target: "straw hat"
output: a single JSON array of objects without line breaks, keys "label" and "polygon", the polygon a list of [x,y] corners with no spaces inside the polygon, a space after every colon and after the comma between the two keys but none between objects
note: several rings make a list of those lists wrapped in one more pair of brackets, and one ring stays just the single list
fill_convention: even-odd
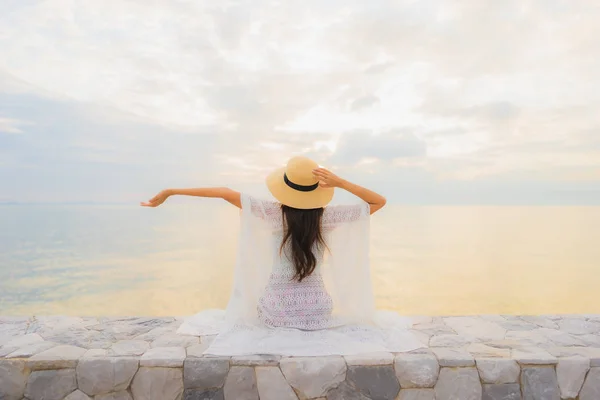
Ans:
[{"label": "straw hat", "polygon": [[324,188],[319,185],[319,180],[314,176],[312,171],[320,166],[315,162],[307,157],[293,157],[288,162],[286,166],[278,169],[273,172],[267,177],[266,182],[268,188],[274,197],[283,204],[293,208],[302,209],[312,209],[325,207],[331,201],[334,194],[334,188]]}]

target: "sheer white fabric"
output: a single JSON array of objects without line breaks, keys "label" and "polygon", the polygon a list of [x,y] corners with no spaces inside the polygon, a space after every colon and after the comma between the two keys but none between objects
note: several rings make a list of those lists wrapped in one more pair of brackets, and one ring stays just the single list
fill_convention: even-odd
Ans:
[{"label": "sheer white fabric", "polygon": [[393,312],[375,310],[369,268],[369,204],[326,206],[322,219],[322,227],[328,250],[315,248],[318,264],[313,274],[301,282],[293,281],[294,267],[285,248],[280,252],[284,229],[280,204],[272,201],[260,200],[248,195],[242,195],[241,227],[232,294],[226,310],[207,310],[185,320],[177,333],[192,335],[217,335],[205,353],[215,355],[275,354],[294,356],[342,355],[381,351],[401,352],[413,350],[424,346],[409,330],[411,321]]}]

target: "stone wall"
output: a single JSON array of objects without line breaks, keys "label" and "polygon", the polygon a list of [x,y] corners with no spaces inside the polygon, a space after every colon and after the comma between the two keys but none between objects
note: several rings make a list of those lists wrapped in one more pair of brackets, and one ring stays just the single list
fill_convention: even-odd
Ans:
[{"label": "stone wall", "polygon": [[316,399],[339,400],[353,399],[368,400],[434,400],[567,399],[600,400],[600,364],[591,365],[590,360],[582,357],[563,358],[552,363],[520,363],[515,360],[492,358],[468,359],[464,356],[437,358],[433,352],[414,352],[395,356],[389,353],[373,354],[357,357],[328,357],[284,358],[261,356],[230,358],[187,357],[176,348],[156,348],[142,357],[109,357],[105,355],[83,354],[76,360],[77,349],[67,345],[55,347],[46,360],[0,359],[0,400],[84,400],[91,399],[114,400],[167,400],[186,399],[279,400]]},{"label": "stone wall", "polygon": [[0,318],[0,400],[82,400],[91,399],[114,400],[197,400],[204,399],[261,400],[313,399],[330,400],[480,400],[558,400],[563,399],[600,400],[600,344],[592,339],[600,335],[600,318],[592,316],[548,317],[487,317],[418,318],[414,332],[431,347],[407,353],[378,353],[353,356],[307,357],[249,356],[239,357],[209,357],[202,354],[212,339],[173,334],[180,321],[174,318],[93,319],[64,317],[24,318]]}]

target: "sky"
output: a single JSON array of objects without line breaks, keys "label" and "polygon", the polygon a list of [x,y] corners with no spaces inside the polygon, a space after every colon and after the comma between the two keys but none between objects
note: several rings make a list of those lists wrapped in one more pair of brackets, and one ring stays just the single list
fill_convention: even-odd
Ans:
[{"label": "sky", "polygon": [[0,202],[139,202],[168,187],[229,186],[243,191],[261,187],[266,174],[294,155],[308,155],[348,180],[382,192],[391,202],[413,204],[600,204],[600,5],[596,0],[395,0],[295,1],[121,0],[0,0]]}]

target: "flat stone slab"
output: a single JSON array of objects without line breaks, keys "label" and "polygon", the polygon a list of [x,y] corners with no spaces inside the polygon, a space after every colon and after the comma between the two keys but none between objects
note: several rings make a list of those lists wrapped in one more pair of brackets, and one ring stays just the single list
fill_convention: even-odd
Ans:
[{"label": "flat stone slab", "polygon": [[110,355],[123,356],[142,355],[149,349],[150,345],[148,342],[141,340],[122,340],[112,345],[110,351]]},{"label": "flat stone slab", "polygon": [[556,373],[554,368],[546,366],[523,367],[521,378],[521,385],[524,399],[529,400],[533,400],[537,399],[544,400],[560,400],[561,398]]},{"label": "flat stone slab", "polygon": [[186,356],[186,352],[184,348],[180,347],[156,347],[150,349],[143,354],[140,359],[140,365],[146,367],[182,367]]},{"label": "flat stone slab", "polygon": [[36,370],[58,369],[65,368],[75,368],[79,359],[86,353],[85,349],[79,347],[68,345],[60,345],[39,353],[28,359],[27,363],[30,368]]},{"label": "flat stone slab", "polygon": [[79,360],[76,370],[79,389],[86,394],[91,396],[126,390],[128,388],[138,369],[139,363],[138,359],[129,357],[95,357],[93,358],[84,358]]},{"label": "flat stone slab", "polygon": [[283,358],[280,362],[280,368],[284,376],[291,386],[301,393],[307,398],[314,398],[324,396],[328,390],[335,387],[340,383],[345,380],[347,370],[347,366],[343,358],[339,356],[331,356],[329,357],[305,357]]},{"label": "flat stone slab", "polygon": [[432,348],[433,353],[434,353],[439,361],[440,366],[445,367],[466,367],[475,366],[475,362],[474,358],[470,353],[465,350],[461,349],[447,348]]},{"label": "flat stone slab", "polygon": [[375,400],[395,399],[400,389],[399,383],[396,377],[394,369],[391,365],[387,366],[379,365],[381,366],[352,366],[348,367],[347,376],[347,381],[350,383],[362,393]]},{"label": "flat stone slab", "polygon": [[482,387],[477,370],[472,367],[465,367],[463,368],[443,368],[441,369],[439,378],[435,386],[435,391],[436,399],[443,400],[480,400],[482,397]]},{"label": "flat stone slab", "polygon": [[[278,365],[281,358],[280,356],[272,355],[250,355],[244,356],[232,357],[231,362],[232,365],[241,366],[274,366]],[[188,349],[188,357],[190,354],[189,347]]]},{"label": "flat stone slab", "polygon": [[287,382],[280,369],[276,367],[256,367],[255,371],[257,380],[257,386],[261,400],[297,400],[298,398],[288,382]]},{"label": "flat stone slab", "polygon": [[141,367],[138,371],[131,385],[131,389],[134,399],[163,400],[178,400],[183,392],[183,378],[181,369],[177,368],[153,368]]},{"label": "flat stone slab", "polygon": [[34,371],[29,377],[25,392],[25,396],[30,399],[51,400],[61,400],[68,395],[77,389],[75,370],[71,369],[61,369],[59,370],[54,370]]},{"label": "flat stone slab", "polygon": [[520,366],[515,360],[496,358],[483,358],[481,359],[477,359],[476,363],[482,382],[489,384],[502,384],[517,383],[520,372]]},{"label": "flat stone slab", "polygon": [[567,357],[559,360],[556,370],[561,396],[561,398],[576,398],[581,389],[585,378],[590,368],[590,360],[583,357]]},{"label": "flat stone slab", "polygon": [[433,388],[438,379],[440,366],[438,360],[433,354],[423,353],[417,353],[415,354],[409,353],[407,354],[399,354],[395,360],[395,371],[402,388]]},{"label": "flat stone slab", "polygon": [[392,365],[394,361],[394,356],[392,353],[384,352],[379,352],[377,353],[369,353],[354,355],[348,355],[344,357],[346,362],[347,366],[360,365],[364,366],[367,365]]},{"label": "flat stone slab", "polygon": [[521,392],[519,384],[483,384],[483,393],[482,400],[521,400]]},{"label": "flat stone slab", "polygon": [[259,396],[256,379],[256,375],[253,367],[235,366],[231,368],[224,384],[224,397],[228,399],[247,400],[259,400]]},{"label": "flat stone slab", "polygon": [[592,368],[587,375],[582,390],[580,391],[579,398],[581,400],[589,400],[600,399],[600,368]]},{"label": "flat stone slab", "polygon": [[573,315],[519,316],[483,315],[463,317],[416,316],[412,330],[429,347],[406,353],[383,352],[353,355],[321,357],[285,357],[261,354],[230,357],[204,356],[214,336],[199,337],[176,334],[182,318],[123,317],[119,318],[37,317],[0,317],[0,400],[79,400],[202,399],[295,400],[304,399],[337,400],[399,399],[404,400],[546,399],[577,398],[581,400],[600,400],[600,315]]}]

